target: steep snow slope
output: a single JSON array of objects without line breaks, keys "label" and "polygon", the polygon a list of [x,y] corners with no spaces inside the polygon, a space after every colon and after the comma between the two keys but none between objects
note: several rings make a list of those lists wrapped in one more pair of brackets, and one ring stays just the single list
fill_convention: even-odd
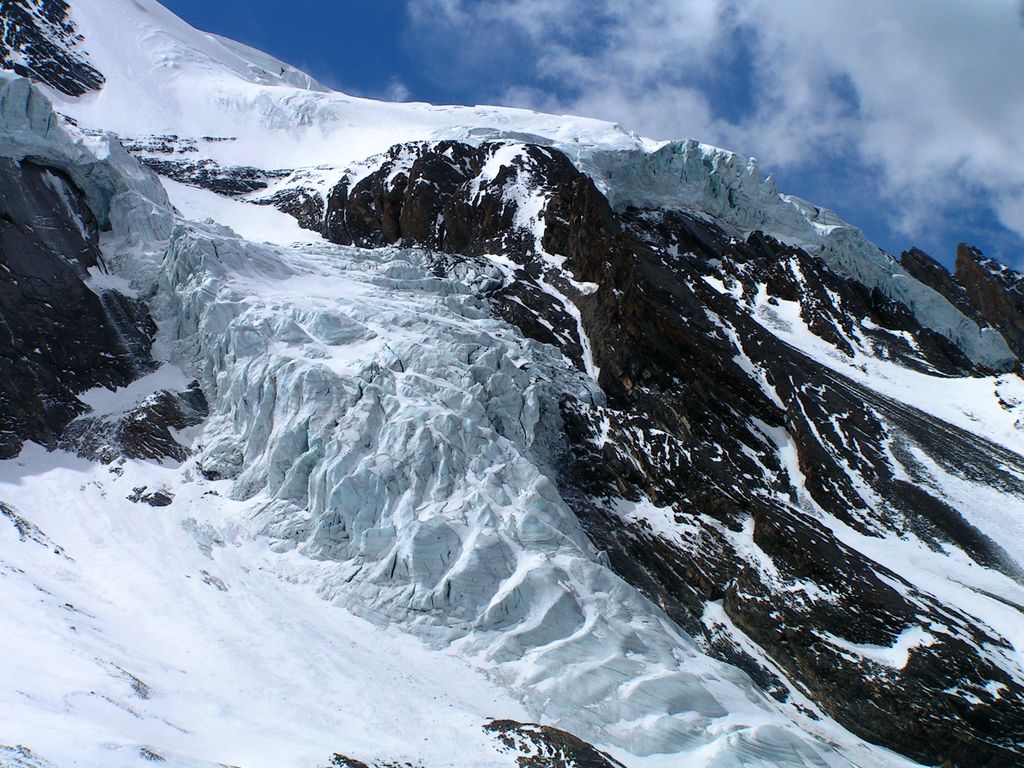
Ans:
[{"label": "steep snow slope", "polygon": [[[457,658],[425,650],[410,638],[363,622],[321,600],[304,584],[316,569],[307,559],[274,554],[259,542],[224,534],[245,516],[246,506],[212,494],[226,494],[228,483],[183,482],[180,469],[132,462],[115,475],[106,467],[32,447],[14,461],[0,463],[0,579],[4,605],[0,615],[4,652],[0,658],[1,745],[26,745],[49,766],[135,766],[159,759],[177,767],[221,764],[299,766],[323,765],[337,751],[368,761],[382,757],[435,765],[514,765],[514,759],[500,755],[481,727],[489,716],[527,717],[524,708]],[[127,500],[139,484],[174,489],[175,504],[159,510]],[[4,752],[0,751],[0,765],[23,765]]]},{"label": "steep snow slope", "polygon": [[[391,104],[330,92],[284,64],[238,44],[193,29],[153,0],[81,0],[72,7],[72,17],[97,67],[106,74],[110,86],[75,100],[55,94],[56,107],[89,126],[114,131],[125,137],[171,134],[196,139],[207,137],[232,139],[204,144],[203,154],[225,165],[249,165],[269,169],[325,165],[343,166],[381,151],[398,142],[476,130],[535,132],[565,144],[597,144],[625,148],[641,147],[641,142],[610,123],[580,118],[564,118],[515,109],[484,107],[437,107],[424,104]],[[275,140],[267,142],[268,130]]]}]

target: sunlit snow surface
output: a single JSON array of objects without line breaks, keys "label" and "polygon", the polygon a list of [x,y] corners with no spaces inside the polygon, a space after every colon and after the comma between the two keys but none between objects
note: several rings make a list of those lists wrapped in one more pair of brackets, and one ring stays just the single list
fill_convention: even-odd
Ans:
[{"label": "sunlit snow surface", "polygon": [[[231,483],[184,482],[179,468],[130,463],[122,476],[65,454],[28,447],[17,460],[0,463],[0,499],[39,529],[22,540],[9,519],[0,518],[0,586],[3,596],[0,624],[4,652],[0,656],[0,744],[24,744],[57,766],[134,766],[146,764],[140,750],[147,749],[178,765],[225,763],[248,766],[311,766],[323,764],[336,750],[368,759],[381,755],[440,765],[453,765],[452,754],[468,765],[504,764],[479,727],[486,717],[526,715],[513,698],[447,653],[425,651],[411,636],[376,627],[318,598],[306,585],[310,561],[296,555],[272,554],[262,541],[230,535],[249,508],[226,498]],[[159,509],[127,501],[134,485],[173,489],[175,504]]]}]

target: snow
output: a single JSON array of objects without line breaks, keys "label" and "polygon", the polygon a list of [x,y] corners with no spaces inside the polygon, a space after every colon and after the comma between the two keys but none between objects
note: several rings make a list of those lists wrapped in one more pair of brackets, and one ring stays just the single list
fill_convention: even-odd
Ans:
[{"label": "snow", "polygon": [[265,168],[303,167],[327,164],[341,167],[381,152],[400,142],[446,137],[463,138],[474,143],[511,134],[544,136],[568,147],[581,143],[599,143],[617,147],[638,146],[641,142],[613,124],[589,119],[539,114],[527,110],[492,107],[438,107],[430,105],[377,102],[327,90],[305,81],[291,68],[278,78],[263,53],[196,31],[152,0],[78,0],[71,9],[74,21],[86,40],[103,40],[90,48],[90,60],[108,79],[103,91],[75,100],[52,94],[60,110],[77,118],[84,126],[104,128],[129,137],[169,134],[195,138],[214,136],[237,140],[207,145],[208,156],[225,165],[252,165]]},{"label": "snow", "polygon": [[882,665],[898,670],[904,669],[909,662],[910,654],[914,648],[930,645],[935,642],[935,638],[919,626],[912,626],[903,631],[895,640],[892,646],[883,646],[853,643],[830,633],[820,633],[821,637],[829,643],[852,655],[869,659],[877,664]]},{"label": "snow", "polygon": [[[598,372],[575,304],[552,280],[586,294],[548,253],[541,283],[577,322],[587,376],[574,370],[556,350],[521,337],[474,294],[474,280],[506,277],[513,264],[490,256],[492,273],[433,274],[429,254],[410,249],[361,250],[330,245],[277,210],[167,181],[161,185],[112,140],[62,125],[24,81],[3,77],[0,88],[0,155],[43,157],[70,174],[112,231],[104,236],[105,272],[95,271],[90,283],[151,297],[163,367],[117,392],[96,389],[82,395],[94,414],[113,414],[157,391],[199,379],[211,403],[212,417],[190,437],[195,456],[181,465],[126,462],[114,471],[29,445],[18,459],[0,464],[0,500],[44,533],[26,541],[0,516],[0,631],[10,652],[0,655],[0,744],[27,744],[58,765],[141,765],[148,749],[175,764],[317,765],[334,753],[432,766],[509,765],[479,727],[490,716],[551,722],[611,748],[633,767],[908,766],[908,762],[866,745],[827,719],[818,722],[768,699],[739,671],[708,656],[655,606],[609,569],[555,488],[560,399],[568,393],[592,401]],[[523,140],[555,146],[625,203],[691,205],[745,230],[757,226],[816,249],[832,266],[905,297],[926,320],[987,361],[1001,350],[905,279],[887,258],[831,213],[777,193],[752,161],[696,142],[656,144],[599,121],[499,108],[387,104],[334,93],[264,54],[190,28],[152,0],[77,0],[73,15],[108,86],[77,101],[54,95],[59,109],[91,127],[137,136],[170,133],[199,140],[203,155],[225,165],[296,169],[320,185],[400,141],[432,139],[506,140],[483,169],[480,185],[523,157]],[[794,302],[772,307],[760,297],[754,311],[766,328],[844,375],[1022,453],[1020,378],[945,379],[911,372],[861,350],[850,360],[808,331]],[[1024,669],[1024,623],[1009,602],[1024,603],[1024,590],[1006,576],[907,539],[867,537],[818,511],[803,489],[799,502],[849,544],[939,598],[978,617],[1011,642],[1003,667]],[[841,650],[897,669],[947,627],[910,627],[889,646],[866,646],[827,636]],[[618,515],[680,541],[694,533],[667,508],[645,501],[617,503]],[[542,239],[544,201],[526,170],[513,190],[521,227]],[[929,467],[937,489],[959,507],[978,497],[978,485]],[[794,448],[785,430],[761,426],[799,490],[803,484]],[[732,533],[740,555],[768,573],[774,566],[745,531]],[[126,499],[139,486],[173,492],[172,505],[155,510]],[[971,519],[995,537],[1001,524],[1021,528],[1018,501],[1003,518],[983,511]],[[730,329],[740,364],[779,402]],[[796,599],[835,599],[803,583],[787,585]],[[752,647],[714,606],[704,616]],[[989,488],[988,511],[1009,498]]]},{"label": "snow", "polygon": [[[0,470],[0,497],[43,531],[61,531],[60,545],[71,561],[57,560],[50,548],[16,549],[12,584],[19,626],[7,635],[34,655],[11,672],[12,742],[37,744],[47,759],[139,764],[144,749],[179,762],[309,765],[334,751],[443,765],[489,764],[488,744],[475,730],[488,714],[553,722],[638,756],[686,751],[697,765],[744,759],[751,765],[774,765],[779,754],[794,755],[794,765],[837,765],[823,745],[804,738],[742,674],[705,656],[656,609],[603,565],[543,474],[545,419],[561,392],[586,384],[552,349],[528,342],[482,312],[460,285],[431,278],[421,252],[313,246],[287,247],[249,244],[221,228],[179,223],[162,255],[153,308],[165,348],[202,376],[215,413],[196,440],[199,454],[182,468],[127,462],[118,473],[32,447]],[[140,485],[174,493],[170,508],[135,507],[125,497]],[[325,365],[326,352],[357,344],[362,365]],[[119,265],[134,281],[152,273],[144,252]],[[215,468],[232,480],[203,481],[197,467]],[[60,634],[51,629],[67,603],[75,608]],[[139,389],[167,384],[167,371]],[[511,360],[527,361],[532,383]],[[49,736],[67,720],[66,740]],[[495,691],[473,669],[502,684]],[[429,648],[395,631],[417,634]]]},{"label": "snow", "polygon": [[685,537],[697,528],[677,521],[677,515],[672,507],[658,507],[648,499],[644,498],[634,503],[620,498],[615,501],[616,513],[625,520],[643,525],[653,532],[668,540],[678,540]]},{"label": "snow", "polygon": [[156,371],[135,380],[126,386],[115,390],[99,387],[88,390],[78,395],[79,399],[90,408],[85,417],[97,417],[122,412],[130,409],[152,395],[163,390],[178,392],[185,390],[191,381],[178,367],[170,364],[163,364]]},{"label": "snow", "polygon": [[106,271],[100,265],[88,269],[89,278],[86,284],[93,292],[99,295],[111,290],[119,292],[126,296],[133,298],[138,298],[137,293],[126,279]]},{"label": "snow", "polygon": [[294,243],[325,243],[319,234],[301,228],[294,218],[269,206],[262,206],[249,202],[228,198],[207,190],[187,185],[166,178],[161,180],[171,202],[186,219],[201,221],[208,219],[231,229],[246,240],[286,245]]},{"label": "snow", "polygon": [[498,146],[472,184],[478,191],[495,179],[500,169],[510,167],[516,169],[515,183],[505,186],[503,193],[515,206],[515,225],[532,236],[535,249],[546,267],[545,273],[536,279],[538,287],[553,298],[576,323],[576,337],[579,341],[585,371],[596,383],[601,371],[594,361],[591,343],[583,324],[582,314],[574,302],[548,279],[553,274],[581,294],[587,295],[597,290],[596,284],[577,282],[563,266],[565,258],[548,253],[542,245],[545,229],[543,213],[548,203],[548,197],[532,174],[534,162],[523,144],[507,143]]},{"label": "snow", "polygon": [[[29,446],[17,460],[0,463],[0,499],[60,545],[63,555],[32,541],[20,541],[10,521],[0,516],[0,583],[5,601],[0,620],[5,652],[0,655],[0,744],[25,744],[56,765],[143,766],[140,749],[147,748],[176,764],[312,767],[323,764],[336,751],[367,761],[384,758],[440,766],[515,766],[512,758],[499,756],[480,727],[490,717],[529,718],[522,705],[454,655],[426,649],[409,635],[378,627],[322,600],[304,585],[315,565],[295,554],[275,555],[261,542],[231,535],[225,527],[243,507],[220,496],[213,505],[209,493],[225,494],[226,484],[185,477],[176,469],[129,461],[120,476],[70,456]],[[173,489],[175,504],[158,510],[126,499],[139,484]]]},{"label": "snow", "polygon": [[[366,250],[324,245],[256,245],[219,226],[178,223],[165,247],[128,254],[118,265],[123,275],[144,287],[160,329],[158,343],[182,369],[198,373],[214,412],[199,436],[195,466],[231,479],[229,497],[246,506],[222,524],[224,532],[254,538],[309,565],[305,583],[320,596],[374,622],[404,628],[440,650],[451,648],[520,696],[533,717],[642,756],[685,751],[720,740],[713,759],[743,759],[766,766],[782,750],[820,762],[829,749],[804,737],[741,673],[704,655],[652,605],[605,566],[549,479],[558,399],[572,390],[587,398],[592,382],[567,365],[558,351],[525,339],[488,313],[458,276],[437,279],[422,251],[395,249]],[[633,638],[625,655],[621,638]]]}]

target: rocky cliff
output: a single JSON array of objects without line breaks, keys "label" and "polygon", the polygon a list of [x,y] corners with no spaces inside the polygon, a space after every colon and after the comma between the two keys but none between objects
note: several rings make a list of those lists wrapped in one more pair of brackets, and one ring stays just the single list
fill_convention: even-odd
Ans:
[{"label": "rocky cliff", "polygon": [[[1024,383],[1017,374],[1024,330],[1017,274],[963,247],[954,275],[916,249],[896,261],[826,209],[780,194],[753,161],[693,141],[650,143],[604,123],[497,109],[383,105],[334,93],[261,53],[191,29],[150,0],[84,0],[74,7],[39,0],[5,5],[7,69],[52,45],[34,79],[0,78],[0,310],[3,356],[0,483],[0,564],[14,619],[4,626],[20,654],[0,695],[16,734],[0,759],[40,765],[105,760],[187,766],[267,761],[313,764],[306,747],[337,765],[594,765],[798,768],[1019,765],[1024,757]],[[110,2],[118,5],[119,32],[104,27]],[[123,140],[103,131],[108,120],[132,130]],[[42,86],[75,121],[53,112]]]}]

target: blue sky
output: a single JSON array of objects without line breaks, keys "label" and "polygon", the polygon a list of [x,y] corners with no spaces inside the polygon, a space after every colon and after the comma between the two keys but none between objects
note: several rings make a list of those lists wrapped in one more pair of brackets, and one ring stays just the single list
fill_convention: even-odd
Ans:
[{"label": "blue sky", "polygon": [[332,87],[364,96],[441,103],[499,103],[605,118],[653,138],[695,138],[758,157],[763,171],[775,174],[779,189],[833,209],[893,254],[915,244],[949,266],[957,243],[965,240],[1020,268],[1024,259],[1024,30],[1019,0],[900,0],[862,0],[856,4],[833,4],[810,0],[418,0],[163,0],[164,4],[194,26],[239,40],[296,65]]}]

